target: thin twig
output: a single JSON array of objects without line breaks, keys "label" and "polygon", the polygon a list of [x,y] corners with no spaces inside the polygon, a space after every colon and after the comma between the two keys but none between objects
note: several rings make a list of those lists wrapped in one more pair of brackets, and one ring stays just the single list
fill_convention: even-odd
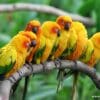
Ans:
[{"label": "thin twig", "polygon": [[95,24],[91,18],[84,17],[77,14],[68,13],[68,12],[62,10],[51,6],[43,5],[36,4],[24,3],[16,3],[12,4],[0,4],[0,12],[7,12],[20,11],[24,10],[27,11],[25,10],[30,11],[42,12],[51,14],[59,16],[62,15],[67,15],[71,16],[73,20],[75,20],[83,22],[85,25],[90,26],[94,26]]}]

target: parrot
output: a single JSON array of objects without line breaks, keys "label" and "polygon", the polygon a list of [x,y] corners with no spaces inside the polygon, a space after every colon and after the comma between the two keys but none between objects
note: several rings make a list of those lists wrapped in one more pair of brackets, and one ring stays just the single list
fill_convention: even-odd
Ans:
[{"label": "parrot", "polygon": [[0,78],[1,80],[5,79],[9,77],[15,72],[19,70],[25,62],[26,57],[27,57],[33,48],[35,47],[37,38],[35,34],[32,32],[30,32],[20,31],[18,34],[13,37],[9,43],[4,46],[5,47],[0,48]]},{"label": "parrot", "polygon": [[[40,43],[40,38],[42,34],[40,33],[42,33],[41,30],[41,23],[37,20],[32,20],[28,22],[24,30],[25,31],[30,31],[34,33],[35,33],[35,34],[37,37],[37,44],[32,50],[30,53],[30,55],[28,55],[26,59],[26,63],[30,64],[32,61],[34,55],[36,51],[39,47]],[[24,91],[23,89],[24,93],[23,91],[23,98],[22,96],[23,100],[25,100],[27,92],[29,82],[30,78],[30,76],[26,76],[25,78]]]},{"label": "parrot", "polygon": [[33,49],[28,57],[27,56],[26,62],[29,62],[27,63],[32,62],[33,56],[36,51],[38,48],[40,44],[40,38],[42,34],[41,33],[41,23],[37,20],[32,20],[30,21],[29,22],[26,26],[25,31],[31,31],[35,33],[37,37],[37,44],[34,49]]},{"label": "parrot", "polygon": [[92,39],[88,39],[88,40],[84,49],[81,55],[78,60],[86,64],[87,64],[90,59],[92,56],[94,52],[94,46],[92,41],[90,40]]},{"label": "parrot", "polygon": [[61,27],[61,33],[60,37],[56,40],[56,46],[54,48],[51,59],[53,60],[59,58],[63,52],[67,47],[67,43],[70,35],[70,29],[69,31],[72,21],[72,20],[70,16],[60,16],[56,19],[56,23]]},{"label": "parrot", "polygon": [[56,43],[56,40],[59,36],[60,38],[60,26],[55,22],[51,21],[47,21],[43,23],[41,27],[42,34],[40,38],[40,44],[38,49],[35,54],[33,58],[34,58],[33,61],[34,62],[37,64],[44,63],[46,62],[44,61],[47,61],[52,51],[52,50]]},{"label": "parrot", "polygon": [[[77,21],[73,21],[72,24],[72,26],[76,32],[77,36],[77,41],[75,46],[74,44],[74,48],[73,46],[74,50],[71,49],[70,48],[72,42],[73,44],[73,38],[71,42],[71,39],[69,43],[70,44],[68,48],[70,49],[68,50],[71,50],[71,53],[64,58],[68,60],[73,60],[74,61],[78,60],[82,53],[85,47],[88,40],[88,36],[87,31],[85,27],[82,23]],[[72,99],[76,98],[76,92],[77,94],[76,89],[76,88],[78,77],[78,73],[76,70],[74,73],[74,77],[72,91]],[[73,73],[73,72],[74,71],[70,72]]]},{"label": "parrot", "polygon": [[94,66],[100,59],[100,45],[99,47],[100,39],[100,32],[98,32],[94,34],[90,39],[92,41],[94,48],[94,52],[93,52],[91,57],[88,62],[85,63],[91,67],[95,67]]},{"label": "parrot", "polygon": [[[61,35],[58,40],[56,44],[58,45],[56,46],[54,51],[53,51],[51,59],[54,60],[55,59],[62,58],[66,56],[67,56],[66,50],[67,52],[68,50],[69,40],[72,40],[73,39],[71,46],[72,48],[73,44],[74,46],[77,40],[77,35],[75,31],[72,27],[72,18],[69,16],[60,16],[56,19],[56,23],[58,23],[58,24],[61,28]],[[58,90],[61,85],[60,81],[61,83],[63,81],[64,71],[65,73],[64,69],[60,69],[58,73],[57,78],[59,80],[57,88],[57,93],[58,91]]]}]

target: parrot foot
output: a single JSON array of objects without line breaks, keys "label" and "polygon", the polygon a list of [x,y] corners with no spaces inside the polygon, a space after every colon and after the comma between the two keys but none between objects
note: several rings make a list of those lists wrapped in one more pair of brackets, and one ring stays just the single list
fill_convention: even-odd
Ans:
[{"label": "parrot foot", "polygon": [[33,68],[32,65],[33,67],[32,63],[26,62],[26,65],[28,65],[27,68],[32,72],[33,72]]},{"label": "parrot foot", "polygon": [[55,63],[56,68],[59,68],[59,66],[62,70],[61,66],[62,64],[60,59],[58,59],[60,58],[56,59],[54,63]]},{"label": "parrot foot", "polygon": [[75,65],[74,70],[71,70],[65,71],[64,76],[65,77],[67,78],[74,74],[74,73],[78,71],[75,69],[77,66],[77,61],[74,61]]}]

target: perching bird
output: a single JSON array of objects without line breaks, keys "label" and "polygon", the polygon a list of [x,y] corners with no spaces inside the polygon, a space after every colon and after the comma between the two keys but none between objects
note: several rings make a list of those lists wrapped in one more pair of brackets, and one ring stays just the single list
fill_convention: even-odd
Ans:
[{"label": "perching bird", "polygon": [[39,47],[40,43],[40,38],[42,34],[41,33],[41,25],[39,21],[37,20],[33,20],[29,21],[29,22],[26,26],[25,31],[30,31],[35,33],[37,37],[37,44],[34,49],[33,49],[28,57],[27,56],[26,62],[28,62],[28,63],[32,61],[34,54]]},{"label": "perching bird", "polygon": [[[73,21],[72,26],[76,32],[77,36],[77,42],[75,46],[76,46],[74,51],[73,52],[72,51],[70,55],[66,57],[66,59],[73,60],[77,60],[80,56],[81,55],[86,44],[88,39],[87,31],[84,25],[80,22],[74,22]],[[70,40],[70,42],[71,42],[71,41]]]},{"label": "perching bird", "polygon": [[80,57],[79,58],[80,61],[87,64],[90,59],[92,56],[94,52],[94,47],[93,43],[89,38],[84,49]]},{"label": "perching bird", "polygon": [[[25,31],[29,31],[34,32],[37,37],[37,45],[31,50],[33,51],[31,51],[29,56],[27,56],[26,61],[27,63],[31,63],[33,59],[33,57],[36,51],[39,47],[40,43],[40,38],[42,34],[41,33],[41,23],[37,20],[33,20],[29,21],[29,22],[26,26]],[[24,88],[23,92],[24,90],[23,95],[23,100],[25,100],[28,87],[29,81],[30,76],[26,76],[25,79],[25,83]]]},{"label": "perching bird", "polygon": [[60,26],[55,22],[49,21],[47,21],[43,23],[41,27],[42,34],[40,38],[40,45],[38,49],[35,54],[34,59],[34,60],[37,64],[42,63],[43,63],[47,60],[50,55],[50,53],[51,53],[56,41],[57,37],[61,36],[60,35]]},{"label": "perching bird", "polygon": [[[60,57],[63,58],[67,56],[69,52],[68,51],[69,48],[67,47],[70,45],[71,50],[72,48],[71,47],[73,47],[73,44],[74,46],[77,40],[77,36],[73,28],[72,27],[72,20],[70,16],[59,16],[56,21],[59,25],[61,28],[61,37],[60,35],[58,42],[57,40],[57,45],[55,51],[54,49],[52,59],[56,59]],[[58,73],[58,77],[59,81],[58,86],[59,89],[59,87],[61,84],[60,83],[63,79],[64,76],[63,75],[65,71],[63,70],[65,69],[60,69]],[[71,41],[71,46],[70,43],[67,42]],[[57,92],[58,90],[57,88]]]},{"label": "perching bird", "polygon": [[98,32],[94,34],[90,39],[92,42],[94,47],[94,51],[90,59],[87,63],[90,67],[93,67],[100,59],[100,32]]},{"label": "perching bird", "polygon": [[[80,22],[74,22],[73,20],[72,26],[76,32],[77,36],[77,41],[75,46],[74,44],[74,50],[71,50],[70,56],[69,54],[66,58],[67,60],[71,60],[75,61],[78,60],[84,49],[86,45],[88,38],[87,31],[84,25]],[[76,86],[78,78],[78,72],[76,71],[74,75],[73,87],[73,91],[72,96],[73,99],[76,98]],[[73,41],[70,41],[70,45],[71,43]],[[70,49],[70,46],[69,47]]]},{"label": "perching bird", "polygon": [[67,45],[70,34],[70,29],[69,31],[72,21],[71,17],[67,16],[59,16],[56,20],[56,21],[59,25],[61,28],[61,34],[59,38],[56,42],[56,46],[53,51],[52,58],[52,59],[56,59],[61,56],[64,51],[67,47],[69,45]]},{"label": "perching bird", "polygon": [[20,69],[25,62],[26,57],[28,56],[32,48],[34,48],[35,44],[36,46],[36,41],[37,37],[36,36],[33,32],[28,32],[23,31],[19,32],[16,36],[14,36],[10,42],[6,45],[0,49],[0,75],[1,79],[7,78],[12,75],[12,74]]}]

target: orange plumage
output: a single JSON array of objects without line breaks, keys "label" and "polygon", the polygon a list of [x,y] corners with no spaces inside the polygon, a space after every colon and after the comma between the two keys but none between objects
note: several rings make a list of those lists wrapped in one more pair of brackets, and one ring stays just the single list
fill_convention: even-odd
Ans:
[{"label": "orange plumage", "polygon": [[41,25],[39,21],[37,20],[31,20],[26,26],[25,31],[31,31],[35,33],[37,37],[37,44],[34,49],[33,49],[28,57],[27,56],[26,62],[31,62],[33,58],[34,54],[39,47],[40,43],[40,38],[42,34],[41,29]]},{"label": "orange plumage", "polygon": [[83,51],[88,39],[87,32],[83,24],[79,22],[74,22],[73,21],[72,26],[76,32],[78,39],[77,38],[76,49],[75,48],[74,52],[71,53],[67,58],[67,59],[72,60],[77,60],[80,56],[82,54],[82,50]]}]

